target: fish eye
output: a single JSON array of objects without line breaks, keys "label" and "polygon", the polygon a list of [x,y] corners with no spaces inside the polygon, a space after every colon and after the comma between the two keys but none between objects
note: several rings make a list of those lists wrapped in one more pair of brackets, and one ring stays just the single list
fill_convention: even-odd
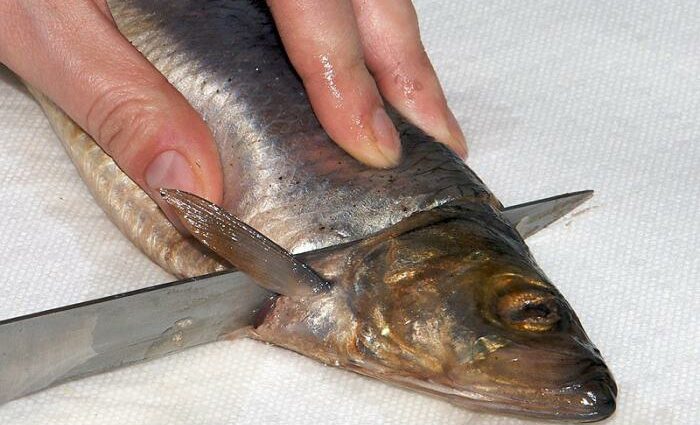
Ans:
[{"label": "fish eye", "polygon": [[496,302],[495,306],[496,312],[501,322],[510,327],[518,330],[534,332],[543,332],[551,330],[561,319],[558,303],[553,294],[537,290],[519,290],[501,295]]}]

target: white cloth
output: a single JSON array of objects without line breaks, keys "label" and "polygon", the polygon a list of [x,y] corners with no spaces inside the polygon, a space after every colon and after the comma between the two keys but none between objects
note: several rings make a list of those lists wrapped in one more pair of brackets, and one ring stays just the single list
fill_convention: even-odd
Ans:
[{"label": "white cloth", "polygon": [[[697,1],[513,1],[416,0],[425,42],[452,105],[471,142],[470,164],[506,205],[580,189],[595,189],[598,194],[574,215],[528,240],[541,266],[570,301],[616,375],[620,389],[618,411],[609,424],[698,424],[700,381],[700,298],[698,294],[700,221],[700,6]],[[531,423],[496,415],[475,414],[433,399],[320,364],[290,352],[248,340],[207,345],[152,362],[73,382],[0,406],[1,424],[202,424],[267,423],[508,424]],[[0,318],[6,318],[167,281],[168,277],[127,242],[93,202],[36,105],[6,71],[0,74],[0,272]]]}]

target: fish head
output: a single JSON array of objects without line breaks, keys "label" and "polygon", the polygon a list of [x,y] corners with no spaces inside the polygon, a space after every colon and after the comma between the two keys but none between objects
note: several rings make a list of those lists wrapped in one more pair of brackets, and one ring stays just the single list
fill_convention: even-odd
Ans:
[{"label": "fish head", "polygon": [[573,309],[537,266],[519,235],[493,211],[485,207],[451,212],[429,224],[377,240],[355,253],[353,276],[348,276],[345,291],[355,322],[355,351],[349,355],[351,368],[361,373],[429,393],[466,407],[541,418],[580,421],[593,421],[606,418],[614,412],[616,391],[615,383],[599,352],[590,341]]},{"label": "fish head", "polygon": [[250,335],[337,366],[439,396],[468,407],[552,419],[594,421],[610,416],[615,408],[616,387],[613,378],[570,305],[537,266],[524,241],[493,205],[487,202],[470,202],[448,205],[417,213],[370,237],[302,256],[304,263],[228,213],[200,198],[176,191],[163,191],[165,199],[172,205],[195,236],[267,288],[280,293],[259,309]]},{"label": "fish head", "polygon": [[266,311],[253,334],[258,338],[288,348],[326,363],[436,396],[466,408],[540,418],[586,422],[605,419],[615,410],[616,385],[599,352],[590,341],[572,308],[537,266],[523,240],[492,206],[475,204],[439,208],[413,216],[378,234],[362,241],[305,258],[310,266],[333,284],[332,289],[307,297],[278,297]]}]

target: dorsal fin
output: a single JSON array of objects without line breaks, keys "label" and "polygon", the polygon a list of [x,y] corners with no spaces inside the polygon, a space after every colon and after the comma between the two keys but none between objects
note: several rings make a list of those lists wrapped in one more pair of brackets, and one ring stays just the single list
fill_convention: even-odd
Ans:
[{"label": "dorsal fin", "polygon": [[305,264],[295,258],[287,251],[262,234],[238,219],[234,215],[199,197],[183,191],[168,189],[161,189],[161,195],[168,204],[172,206],[178,217],[195,238],[240,270],[250,276],[262,287],[287,296],[300,297],[311,295],[331,286]]}]

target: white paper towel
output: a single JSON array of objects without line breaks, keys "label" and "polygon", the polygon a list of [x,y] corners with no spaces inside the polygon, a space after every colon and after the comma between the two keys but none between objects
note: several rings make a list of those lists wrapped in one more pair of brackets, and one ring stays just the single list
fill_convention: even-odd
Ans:
[{"label": "white paper towel", "polygon": [[[458,118],[472,142],[470,164],[506,205],[574,190],[594,188],[597,196],[575,214],[528,240],[541,266],[569,299],[615,374],[620,388],[618,411],[609,424],[699,424],[697,395],[700,390],[700,298],[698,289],[700,221],[700,5],[697,1],[511,1],[417,0],[424,40]],[[160,360],[74,382],[0,406],[0,424],[203,424],[265,423],[508,424],[531,423],[501,416],[470,413],[442,402],[318,364],[288,351],[245,340],[211,344]],[[0,319],[168,281],[169,277],[134,249],[95,206],[35,103],[7,72],[0,72],[0,271]]]}]

